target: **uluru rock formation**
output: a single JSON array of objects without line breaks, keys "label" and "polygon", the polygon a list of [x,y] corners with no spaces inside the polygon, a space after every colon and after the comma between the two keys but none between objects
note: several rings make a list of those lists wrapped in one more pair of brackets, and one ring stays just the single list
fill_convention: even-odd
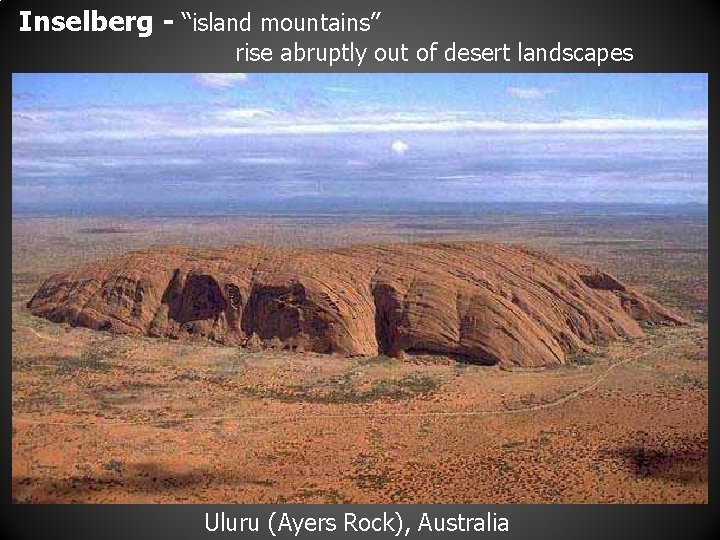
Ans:
[{"label": "uluru rock formation", "polygon": [[131,252],[109,260],[86,264],[48,278],[28,303],[31,313],[56,321],[102,330],[179,339],[203,339],[242,345],[269,343],[287,348],[351,356],[414,353],[440,354],[477,363],[530,366],[544,366],[564,363],[568,354],[586,349],[588,343],[643,335],[640,323],[672,325],[684,323],[680,316],[596,268],[518,247],[485,243],[423,243],[415,244],[363,245],[332,249],[280,249],[248,245],[218,249],[177,247]]}]

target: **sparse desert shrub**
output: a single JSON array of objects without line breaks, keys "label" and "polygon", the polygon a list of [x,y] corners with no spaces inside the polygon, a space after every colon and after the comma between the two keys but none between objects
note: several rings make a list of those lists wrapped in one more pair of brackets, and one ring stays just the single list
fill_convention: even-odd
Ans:
[{"label": "sparse desert shrub", "polygon": [[295,494],[298,499],[304,502],[305,501],[317,499],[321,499],[324,503],[335,504],[349,503],[350,501],[341,491],[334,489],[325,489],[314,487],[310,487],[306,488],[300,488]]},{"label": "sparse desert shrub", "polygon": [[249,353],[247,350],[241,349],[237,349],[233,355],[218,363],[215,369],[216,375],[230,379],[240,374],[244,371],[246,364],[246,359]]},{"label": "sparse desert shrub", "polygon": [[203,376],[195,371],[193,370],[189,370],[180,373],[173,377],[173,380],[182,381],[198,381],[203,380]]},{"label": "sparse desert shrub", "polygon": [[78,371],[101,372],[108,372],[112,366],[106,362],[97,352],[90,352],[78,357],[61,358],[56,370],[56,374],[61,375],[73,374]]},{"label": "sparse desert shrub", "polygon": [[568,357],[568,363],[572,365],[581,366],[589,366],[595,364],[595,359],[590,355],[586,353],[579,353],[577,354],[573,354]]},{"label": "sparse desert shrub", "polygon": [[245,344],[246,348],[251,351],[256,352],[262,350],[263,346],[263,343],[261,339],[257,334],[258,333],[253,333],[247,340]]},{"label": "sparse desert shrub", "polygon": [[323,404],[357,404],[368,403],[382,399],[403,400],[431,394],[439,388],[440,383],[437,379],[425,374],[414,373],[399,379],[381,379],[373,382],[369,388],[358,388],[351,377],[347,374],[328,380],[323,383],[284,386],[279,388],[271,387],[245,386],[240,390],[248,397],[264,399],[273,399],[288,403],[301,402]]},{"label": "sparse desert shrub", "polygon": [[594,337],[589,340],[589,344],[596,346],[606,346],[609,344],[609,340],[605,338],[602,338]]},{"label": "sparse desert shrub", "polygon": [[462,362],[458,362],[456,361],[453,365],[453,372],[456,377],[459,377],[465,373],[467,373],[469,369],[469,364]]},{"label": "sparse desert shrub", "polygon": [[402,399],[411,397],[417,395],[426,395],[436,390],[440,383],[434,378],[425,374],[414,373],[401,379],[384,379],[374,382],[367,394],[373,398],[371,400],[384,398],[397,399]]},{"label": "sparse desert shrub", "polygon": [[498,464],[498,469],[503,472],[509,472],[513,470],[513,466],[505,460],[501,460]]},{"label": "sparse desert shrub", "polygon": [[363,489],[382,489],[390,480],[390,472],[388,468],[385,467],[380,469],[380,470],[357,474],[353,477],[357,486]]},{"label": "sparse desert shrub", "polygon": [[363,366],[376,365],[381,365],[391,363],[393,359],[385,355],[377,355],[379,356],[360,358],[358,360],[358,364]]},{"label": "sparse desert shrub", "polygon": [[674,380],[681,384],[690,386],[694,388],[701,389],[707,389],[708,383],[706,379],[700,376],[690,373],[685,372],[675,376]]},{"label": "sparse desert shrub", "polygon": [[105,470],[117,473],[122,473],[125,468],[123,461],[115,459],[111,459],[102,466]]},{"label": "sparse desert shrub", "polygon": [[640,324],[641,327],[646,334],[651,336],[657,334],[657,326],[651,322],[643,321],[641,321]]},{"label": "sparse desert shrub", "polygon": [[522,446],[525,443],[522,441],[508,441],[504,443],[503,442],[502,447],[504,449],[511,449]]}]

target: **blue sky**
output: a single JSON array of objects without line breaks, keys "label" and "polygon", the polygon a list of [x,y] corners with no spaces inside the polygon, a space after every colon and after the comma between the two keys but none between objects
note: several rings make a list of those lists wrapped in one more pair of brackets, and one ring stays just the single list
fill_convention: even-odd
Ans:
[{"label": "blue sky", "polygon": [[81,206],[118,201],[164,202],[290,199],[294,198],[415,199],[425,201],[624,202],[707,202],[707,75],[701,74],[14,74],[13,79],[13,206],[53,205]]}]

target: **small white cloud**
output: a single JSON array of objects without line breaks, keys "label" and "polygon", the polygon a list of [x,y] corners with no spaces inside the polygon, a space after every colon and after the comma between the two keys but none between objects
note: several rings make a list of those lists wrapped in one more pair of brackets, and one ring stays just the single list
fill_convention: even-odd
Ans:
[{"label": "small white cloud", "polygon": [[240,109],[219,110],[216,115],[219,119],[232,122],[272,116],[274,112],[270,109],[265,109],[244,108]]},{"label": "small white cloud", "polygon": [[507,94],[520,99],[533,100],[546,98],[546,96],[555,92],[555,90],[550,88],[528,87],[509,86],[507,89]]},{"label": "small white cloud", "polygon": [[409,149],[409,145],[403,141],[398,139],[392,142],[390,147],[393,153],[400,155],[404,155]]},{"label": "small white cloud", "polygon": [[200,84],[209,88],[220,90],[226,90],[243,84],[247,81],[248,77],[246,73],[200,73],[195,75],[195,80]]}]

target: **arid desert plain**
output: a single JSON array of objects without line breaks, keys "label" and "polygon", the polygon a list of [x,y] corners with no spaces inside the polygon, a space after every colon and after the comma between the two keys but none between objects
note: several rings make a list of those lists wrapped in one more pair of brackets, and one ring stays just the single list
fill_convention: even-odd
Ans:
[{"label": "arid desert plain", "polygon": [[[597,211],[581,213],[495,213],[484,215],[265,215],[185,217],[67,217],[19,216],[13,219],[12,389],[12,495],[15,502],[206,502],[407,503],[706,502],[708,421],[707,298],[707,217],[703,211],[605,213]],[[303,248],[343,247],[349,245],[462,241],[516,244],[596,266],[683,316],[686,326],[645,325],[641,336],[589,344],[587,352],[568,356],[565,364],[541,367],[481,365],[443,354],[352,356],[293,351],[269,342],[247,347],[197,340],[158,338],[77,327],[31,315],[26,305],[46,277],[76,265],[135,250],[175,245],[217,247],[239,244]]]}]

